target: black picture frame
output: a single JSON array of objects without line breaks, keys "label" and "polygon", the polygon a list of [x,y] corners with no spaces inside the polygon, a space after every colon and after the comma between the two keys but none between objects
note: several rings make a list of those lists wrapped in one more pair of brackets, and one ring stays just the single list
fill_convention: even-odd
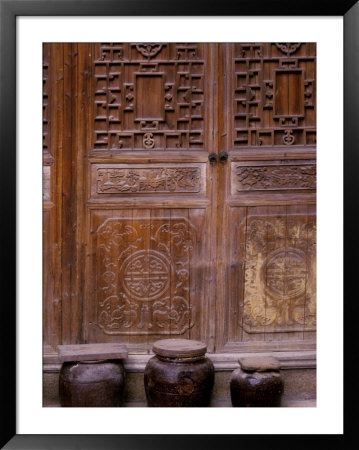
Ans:
[{"label": "black picture frame", "polygon": [[[1,356],[1,372],[3,381],[1,385],[1,406],[3,410],[1,429],[1,448],[14,449],[68,449],[72,448],[95,449],[168,449],[199,448],[216,449],[252,445],[268,445],[268,439],[279,448],[288,447],[288,440],[295,440],[298,445],[311,447],[316,439],[310,435],[103,435],[20,435],[16,433],[16,255],[17,248],[16,241],[16,89],[16,17],[21,16],[225,16],[342,16],[344,20],[344,206],[345,211],[344,232],[348,237],[344,244],[344,261],[348,263],[344,275],[345,293],[347,297],[344,309],[346,346],[343,353],[348,365],[345,374],[345,407],[353,400],[351,392],[354,387],[354,375],[350,375],[350,363],[358,354],[355,344],[358,340],[355,290],[353,285],[357,277],[356,265],[348,261],[355,261],[358,237],[358,220],[355,215],[357,201],[355,191],[359,162],[357,148],[359,140],[359,5],[357,0],[342,0],[338,2],[303,0],[299,2],[256,0],[223,0],[216,2],[209,0],[86,0],[0,0],[0,157],[2,172],[0,178],[0,191],[4,208],[1,224],[1,253],[4,263],[1,272],[3,293],[2,297]],[[350,435],[355,433],[356,414],[346,414],[344,435],[331,435],[329,441],[337,448],[350,448]]]}]

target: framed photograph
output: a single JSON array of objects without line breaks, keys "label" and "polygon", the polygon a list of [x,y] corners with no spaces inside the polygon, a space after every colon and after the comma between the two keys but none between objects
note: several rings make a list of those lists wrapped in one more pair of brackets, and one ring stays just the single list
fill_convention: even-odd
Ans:
[{"label": "framed photograph", "polygon": [[[78,2],[1,1],[1,139],[7,207],[2,251],[16,256],[4,269],[6,320],[3,370],[7,378],[4,403],[8,419],[1,443],[7,448],[48,448],[57,444],[61,448],[176,448],[204,446],[208,448],[267,439],[284,442],[299,434],[303,442],[316,434],[343,438],[343,281],[343,197],[344,179],[348,204],[358,159],[353,152],[357,136],[358,57],[356,48],[359,8],[353,0],[329,8],[304,2],[299,5],[277,4],[269,12],[267,3],[206,5],[183,2],[100,1]],[[196,390],[190,375],[179,383],[183,409],[152,392],[149,369],[153,356],[173,361],[172,350],[153,343],[168,338],[184,345],[201,343],[202,355],[213,368],[212,394],[207,403],[189,403],[188,389]],[[89,354],[105,357],[119,344],[123,345],[121,369],[127,375],[120,405],[92,403],[96,389],[76,403],[74,390],[66,399],[61,383],[65,383],[65,364],[73,370],[80,360],[63,356],[75,344],[87,345]],[[246,357],[258,364],[276,364],[285,388],[280,408],[234,408],[234,374],[246,372]],[[356,222],[352,217],[345,225],[355,236]]]}]

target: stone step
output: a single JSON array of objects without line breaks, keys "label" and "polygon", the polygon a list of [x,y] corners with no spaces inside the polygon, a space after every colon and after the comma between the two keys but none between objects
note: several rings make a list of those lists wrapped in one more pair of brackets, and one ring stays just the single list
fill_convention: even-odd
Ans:
[{"label": "stone step", "polygon": [[[316,407],[316,399],[298,400],[294,399],[288,400],[288,399],[282,401],[281,407]],[[217,399],[211,402],[210,407],[232,407],[230,399]],[[123,404],[122,407],[147,407],[147,403],[144,401],[131,401]],[[57,401],[46,405],[46,407],[60,407],[60,405]]]}]

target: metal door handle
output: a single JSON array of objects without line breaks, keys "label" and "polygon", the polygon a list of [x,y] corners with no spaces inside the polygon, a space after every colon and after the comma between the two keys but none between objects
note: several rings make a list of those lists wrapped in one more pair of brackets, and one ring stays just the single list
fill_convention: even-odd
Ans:
[{"label": "metal door handle", "polygon": [[228,159],[228,153],[225,151],[221,151],[219,154],[219,161],[222,163],[226,163]]},{"label": "metal door handle", "polygon": [[210,162],[211,163],[213,164],[217,162],[218,157],[217,153],[210,153],[208,156],[208,158]]}]

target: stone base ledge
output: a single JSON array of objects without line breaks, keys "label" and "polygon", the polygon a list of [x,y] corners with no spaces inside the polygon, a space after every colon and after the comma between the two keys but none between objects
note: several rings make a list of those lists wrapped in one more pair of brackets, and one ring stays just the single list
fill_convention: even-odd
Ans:
[{"label": "stone base ledge", "polygon": [[[278,359],[282,369],[293,369],[316,368],[316,351],[296,351],[284,352],[265,352],[261,353],[257,352],[255,356],[272,356]],[[218,353],[214,354],[208,353],[205,355],[212,360],[216,371],[232,371],[240,366],[238,362],[239,357],[244,357],[253,356],[253,353],[248,353],[242,352],[240,353]],[[148,361],[154,355],[152,352],[148,354],[129,354],[127,358],[123,360],[125,370],[128,372],[143,372]],[[48,373],[55,372],[59,372],[61,365],[59,362],[57,353],[45,353],[43,360],[43,371]]]},{"label": "stone base ledge", "polygon": [[[281,403],[281,407],[309,407],[316,408],[316,399],[302,400],[290,400],[284,399]],[[230,399],[222,399],[218,400],[211,401],[210,407],[232,407]],[[131,401],[123,404],[122,407],[147,407],[147,402],[143,401]],[[60,403],[53,403],[46,405],[46,407],[60,407]]]}]

